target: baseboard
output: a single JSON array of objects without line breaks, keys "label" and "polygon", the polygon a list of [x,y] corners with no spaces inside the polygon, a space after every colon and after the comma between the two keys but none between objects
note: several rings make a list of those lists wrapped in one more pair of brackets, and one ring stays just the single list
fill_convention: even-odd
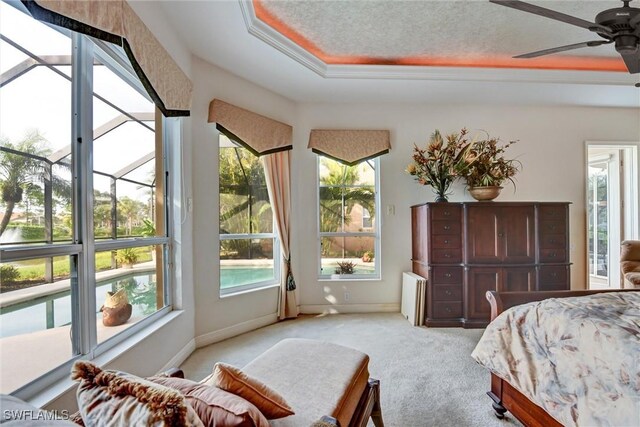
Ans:
[{"label": "baseboard", "polygon": [[195,339],[192,339],[172,358],[164,366],[159,372],[165,371],[171,368],[176,368],[180,366],[193,352],[196,348],[196,343]]},{"label": "baseboard", "polygon": [[277,313],[274,313],[247,321],[195,337],[195,348],[199,348],[251,331],[277,322],[278,318]]},{"label": "baseboard", "polygon": [[328,304],[322,305],[301,305],[299,308],[301,313],[306,314],[326,314],[349,313],[364,313],[387,312],[400,312],[400,303],[379,303],[377,304],[352,304],[334,305]]}]

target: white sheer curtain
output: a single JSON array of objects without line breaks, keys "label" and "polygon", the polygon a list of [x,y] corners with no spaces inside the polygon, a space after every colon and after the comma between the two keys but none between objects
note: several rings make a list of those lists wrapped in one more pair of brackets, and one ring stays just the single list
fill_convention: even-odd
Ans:
[{"label": "white sheer curtain", "polygon": [[282,263],[281,287],[279,307],[279,319],[295,318],[299,313],[296,296],[296,285],[291,268],[290,243],[291,193],[291,179],[290,175],[291,165],[291,149],[266,155],[261,157],[264,166],[265,176],[269,197],[273,212],[281,245]]}]

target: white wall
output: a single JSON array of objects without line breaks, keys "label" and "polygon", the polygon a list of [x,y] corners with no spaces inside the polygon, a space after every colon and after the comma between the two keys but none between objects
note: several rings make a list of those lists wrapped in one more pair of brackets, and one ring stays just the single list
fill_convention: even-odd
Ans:
[{"label": "white wall", "polygon": [[199,346],[276,321],[278,289],[273,288],[220,298],[219,262],[218,133],[214,124],[207,123],[209,103],[215,97],[235,105],[292,125],[296,116],[296,107],[293,102],[199,59],[194,57],[192,65],[193,79],[195,87],[192,110],[194,217],[194,257],[196,322],[195,327],[196,342]]},{"label": "white wall", "polygon": [[[404,171],[411,159],[413,143],[424,145],[431,132],[436,129],[446,132],[456,131],[464,126],[471,130],[483,129],[505,141],[513,139],[520,141],[510,149],[510,154],[522,161],[523,169],[516,177],[517,192],[508,184],[498,201],[570,201],[570,233],[573,289],[585,288],[585,188],[585,140],[637,140],[640,133],[639,109],[556,107],[496,107],[453,105],[380,105],[327,105],[309,104],[300,106],[296,126],[293,160],[294,185],[293,196],[294,221],[293,266],[297,279],[303,311],[316,312],[335,298],[339,311],[370,310],[386,310],[399,305],[401,272],[411,269],[410,205],[435,200],[430,188],[420,186]],[[382,252],[382,280],[370,282],[319,282],[316,277],[318,249],[315,223],[317,216],[316,155],[306,148],[309,132],[314,128],[391,129],[392,151],[381,158]],[[461,185],[457,185],[450,201],[472,200]],[[385,215],[387,205],[395,205],[395,216]],[[346,289],[350,292],[350,302],[343,300]]]}]

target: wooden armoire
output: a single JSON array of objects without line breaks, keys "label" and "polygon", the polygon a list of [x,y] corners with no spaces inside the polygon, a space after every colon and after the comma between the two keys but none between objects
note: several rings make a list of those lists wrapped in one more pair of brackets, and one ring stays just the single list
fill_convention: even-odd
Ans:
[{"label": "wooden armoire", "polygon": [[446,327],[450,326],[483,327],[488,324],[490,317],[490,308],[485,296],[488,290],[512,291],[562,290],[570,288],[569,238],[569,203],[525,202],[468,202],[462,203],[428,203],[411,207],[412,221],[412,272],[427,278],[425,321],[426,326]]}]

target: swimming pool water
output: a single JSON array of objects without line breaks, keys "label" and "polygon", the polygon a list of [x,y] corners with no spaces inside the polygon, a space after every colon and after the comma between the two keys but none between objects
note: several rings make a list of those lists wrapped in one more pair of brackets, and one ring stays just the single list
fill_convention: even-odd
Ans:
[{"label": "swimming pool water", "polygon": [[274,279],[274,271],[273,267],[253,267],[231,266],[223,266],[220,270],[220,277],[221,289],[226,289],[231,287],[240,286],[252,283],[266,281]]}]

